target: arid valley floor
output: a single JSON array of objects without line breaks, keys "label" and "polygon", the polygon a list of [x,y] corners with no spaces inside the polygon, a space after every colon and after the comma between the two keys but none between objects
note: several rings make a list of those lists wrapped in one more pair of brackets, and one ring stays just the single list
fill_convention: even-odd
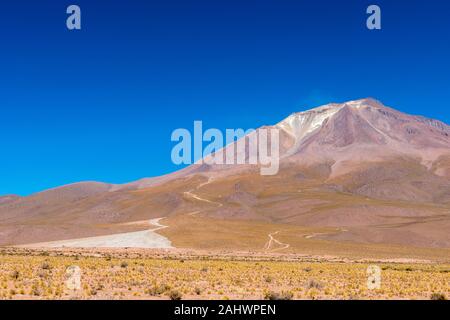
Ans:
[{"label": "arid valley floor", "polygon": [[[344,258],[291,254],[237,253],[225,252],[194,252],[187,250],[97,249],[56,249],[42,250],[3,248],[0,253],[0,299],[216,299],[380,299],[446,299],[450,293],[450,262],[423,261],[412,259],[368,259],[352,260]],[[67,270],[69,266],[78,266],[81,271],[81,286],[77,291],[66,286]],[[368,279],[367,270],[369,265],[377,265],[381,270],[381,285],[379,289],[369,290],[367,284]]]}]

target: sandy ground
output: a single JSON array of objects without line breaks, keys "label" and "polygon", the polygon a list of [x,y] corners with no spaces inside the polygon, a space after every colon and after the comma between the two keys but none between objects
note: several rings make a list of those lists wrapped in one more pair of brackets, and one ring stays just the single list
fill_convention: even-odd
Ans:
[{"label": "sandy ground", "polygon": [[[62,299],[66,300],[83,299],[107,300],[128,299],[186,299],[190,300],[231,299],[235,300],[258,299],[324,299],[328,300],[405,299],[429,299],[436,295],[439,299],[449,297],[450,264],[409,262],[395,263],[391,262],[334,260],[330,257],[318,257],[273,253],[225,252],[219,253],[193,252],[177,249],[95,248],[41,248],[37,249],[21,248],[0,248],[0,299]],[[375,266],[380,268],[380,289],[369,289],[368,282],[373,275],[367,271]],[[69,272],[68,266],[79,267],[78,277],[71,278],[74,274]]]},{"label": "sandy ground", "polygon": [[158,218],[148,221],[149,225],[156,227],[148,230],[124,233],[102,236],[91,237],[67,240],[37,243],[21,246],[22,247],[47,248],[64,248],[62,247],[71,248],[172,248],[170,240],[163,236],[156,233],[156,231],[167,227],[158,222],[163,218]]}]

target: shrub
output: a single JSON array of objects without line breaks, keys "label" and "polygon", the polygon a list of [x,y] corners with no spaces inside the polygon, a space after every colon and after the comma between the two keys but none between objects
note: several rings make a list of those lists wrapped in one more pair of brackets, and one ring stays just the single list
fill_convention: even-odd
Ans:
[{"label": "shrub", "polygon": [[273,291],[269,291],[265,293],[264,298],[264,299],[269,300],[291,300],[293,297],[293,293],[289,291],[283,291],[280,293],[278,293]]},{"label": "shrub", "polygon": [[167,284],[163,284],[161,285],[156,285],[149,289],[147,292],[149,295],[154,296],[160,295],[170,290],[170,286],[166,285]]},{"label": "shrub", "polygon": [[18,279],[20,274],[19,273],[17,270],[13,271],[11,274],[11,278],[14,279]]},{"label": "shrub", "polygon": [[46,262],[44,262],[41,264],[41,268],[45,270],[49,270],[51,268],[48,262],[44,261]]},{"label": "shrub", "polygon": [[307,282],[306,287],[308,289],[317,289],[319,290],[323,288],[323,285],[319,282],[313,279],[311,279]]},{"label": "shrub", "polygon": [[431,296],[431,300],[447,300],[446,296],[444,294],[440,293],[433,293]]},{"label": "shrub", "polygon": [[122,261],[124,262],[121,262],[120,267],[123,268],[127,268],[128,267],[128,263],[126,261]]},{"label": "shrub", "polygon": [[172,300],[181,300],[182,298],[182,294],[177,290],[171,290],[168,294],[169,298]]},{"label": "shrub", "polygon": [[37,272],[38,277],[42,278],[46,278],[47,276],[47,272],[43,270],[41,270]]},{"label": "shrub", "polygon": [[35,296],[39,296],[42,295],[42,292],[39,288],[35,287],[36,288],[32,288],[31,294]]}]

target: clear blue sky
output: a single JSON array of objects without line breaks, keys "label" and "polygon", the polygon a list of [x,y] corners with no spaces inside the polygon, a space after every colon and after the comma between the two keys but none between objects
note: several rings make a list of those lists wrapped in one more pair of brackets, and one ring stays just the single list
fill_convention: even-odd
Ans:
[{"label": "clear blue sky", "polygon": [[[276,123],[291,113],[333,101],[343,101],[371,96],[404,112],[419,114],[450,122],[450,2],[441,0],[427,1],[401,0],[379,1],[347,0],[343,1],[259,0],[166,0],[162,1],[128,0],[48,0],[30,1],[2,1],[0,8],[0,129],[2,150],[0,160],[0,194],[28,194],[59,185],[86,180],[120,183],[171,172],[178,168],[171,162],[171,132],[177,128],[192,128],[193,120],[204,120],[204,127],[227,128],[250,128]],[[68,31],[65,26],[66,6],[77,3],[82,9],[82,31]],[[382,10],[382,31],[370,31],[365,27],[366,9],[369,4],[379,4]]]}]

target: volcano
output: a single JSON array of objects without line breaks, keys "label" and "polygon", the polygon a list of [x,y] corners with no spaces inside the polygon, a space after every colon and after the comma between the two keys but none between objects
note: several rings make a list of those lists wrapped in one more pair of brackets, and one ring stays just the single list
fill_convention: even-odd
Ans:
[{"label": "volcano", "polygon": [[[365,251],[368,247],[385,248],[389,246],[416,248],[450,248],[450,127],[441,121],[403,113],[387,106],[374,99],[369,98],[341,103],[333,103],[293,114],[276,124],[263,127],[279,130],[280,144],[280,171],[275,176],[260,176],[258,166],[246,164],[236,165],[211,165],[198,163],[166,176],[145,179],[122,185],[114,185],[95,182],[82,182],[45,191],[26,197],[8,196],[0,198],[0,245],[20,245],[141,231],[148,227],[140,222],[158,218],[166,227],[159,232],[168,238],[174,247],[197,249],[267,250],[274,244],[280,250],[299,252],[317,250],[324,252],[321,246],[325,244],[332,248],[360,248]],[[225,148],[235,148],[234,143]],[[271,239],[267,248],[267,236]]]}]

